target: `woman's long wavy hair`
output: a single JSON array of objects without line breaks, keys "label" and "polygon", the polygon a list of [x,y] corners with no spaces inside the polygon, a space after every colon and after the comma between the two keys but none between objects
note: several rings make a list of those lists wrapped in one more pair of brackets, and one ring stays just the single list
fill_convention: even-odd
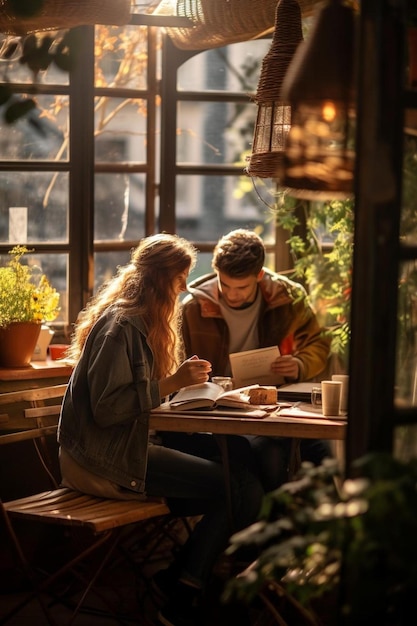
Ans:
[{"label": "woman's long wavy hair", "polygon": [[81,313],[75,326],[71,344],[68,350],[68,357],[74,364],[78,361],[88,334],[95,323],[109,306],[115,306],[118,317],[137,316],[142,317],[147,329],[147,341],[153,352],[155,358],[153,376],[159,380],[173,373],[180,363],[181,353],[179,319],[179,303],[175,287],[175,280],[183,272],[195,266],[197,252],[193,245],[186,240],[175,235],[163,233],[144,238],[134,250],[129,264],[119,267],[115,276],[103,285]]}]

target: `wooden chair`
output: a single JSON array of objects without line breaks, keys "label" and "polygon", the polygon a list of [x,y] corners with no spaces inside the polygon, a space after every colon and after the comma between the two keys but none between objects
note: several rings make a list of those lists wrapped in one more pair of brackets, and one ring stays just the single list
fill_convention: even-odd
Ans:
[{"label": "wooden chair", "polygon": [[[50,602],[68,602],[68,594],[62,598],[56,591],[58,581],[64,577],[82,584],[82,592],[78,586],[76,601],[70,601],[71,615],[67,623],[71,624],[79,612],[83,610],[87,596],[94,593],[105,607],[103,613],[114,618],[120,623],[125,623],[104,594],[100,593],[95,584],[115,553],[127,536],[137,530],[135,524],[149,520],[165,520],[170,513],[168,506],[162,499],[132,500],[113,500],[86,495],[67,488],[59,488],[46,443],[51,436],[56,440],[57,423],[61,404],[66,385],[48,387],[0,394],[0,453],[2,446],[30,441],[34,443],[42,470],[47,473],[53,489],[4,502],[0,498],[0,510],[9,539],[16,552],[21,567],[31,584],[31,588],[22,600],[4,616],[0,616],[0,624],[5,624],[32,600],[37,599],[49,624],[56,624]],[[19,535],[21,520],[80,530],[88,536],[76,553],[71,552],[66,562],[60,563],[53,573],[39,573],[25,552],[24,543]],[[6,428],[11,431],[14,422],[22,424],[23,419],[27,425],[15,432],[5,432]],[[17,450],[13,457],[18,464],[24,463],[24,457],[18,455]],[[10,475],[13,476],[13,470],[9,467]]]}]

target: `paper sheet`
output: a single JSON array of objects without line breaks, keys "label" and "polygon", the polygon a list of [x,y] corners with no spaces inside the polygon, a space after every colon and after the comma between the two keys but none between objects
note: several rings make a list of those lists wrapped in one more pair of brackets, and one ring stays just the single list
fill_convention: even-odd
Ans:
[{"label": "paper sheet", "polygon": [[235,382],[235,386],[241,386],[254,384],[265,385],[276,385],[281,384],[285,381],[281,376],[272,373],[270,368],[273,361],[280,356],[280,352],[277,346],[270,347],[230,354],[229,356],[232,370],[232,376]]}]

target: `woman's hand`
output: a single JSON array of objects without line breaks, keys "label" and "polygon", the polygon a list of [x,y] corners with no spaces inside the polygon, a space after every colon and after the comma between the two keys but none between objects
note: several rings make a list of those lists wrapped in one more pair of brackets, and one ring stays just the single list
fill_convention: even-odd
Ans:
[{"label": "woman's hand", "polygon": [[212,368],[211,364],[208,360],[200,359],[195,354],[181,364],[175,374],[163,380],[161,380],[159,384],[161,397],[167,396],[181,388],[189,385],[207,382]]},{"label": "woman's hand", "polygon": [[182,387],[203,382],[207,382],[212,368],[210,361],[200,359],[195,355],[188,359],[181,364],[175,375],[179,384],[178,385],[178,389]]}]

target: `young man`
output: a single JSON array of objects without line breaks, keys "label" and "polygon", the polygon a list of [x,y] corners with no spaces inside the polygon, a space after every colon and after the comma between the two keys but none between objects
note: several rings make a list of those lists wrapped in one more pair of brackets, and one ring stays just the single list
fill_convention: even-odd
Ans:
[{"label": "young man", "polygon": [[[264,267],[265,249],[262,239],[252,231],[239,228],[223,236],[218,242],[213,252],[212,267],[215,273],[198,278],[188,286],[189,295],[185,299],[182,306],[182,331],[187,356],[194,354],[212,363],[212,375],[231,375],[229,353],[277,345],[281,354],[270,366],[273,372],[285,378],[287,382],[303,381],[315,377],[325,368],[329,352],[330,341],[320,326],[307,298],[307,294],[301,285]],[[268,491],[280,485],[286,478],[290,440],[282,438],[248,437],[258,460],[263,486]],[[314,440],[310,441],[304,440],[301,444],[301,458],[318,464],[327,456],[331,456],[329,442]]]}]

